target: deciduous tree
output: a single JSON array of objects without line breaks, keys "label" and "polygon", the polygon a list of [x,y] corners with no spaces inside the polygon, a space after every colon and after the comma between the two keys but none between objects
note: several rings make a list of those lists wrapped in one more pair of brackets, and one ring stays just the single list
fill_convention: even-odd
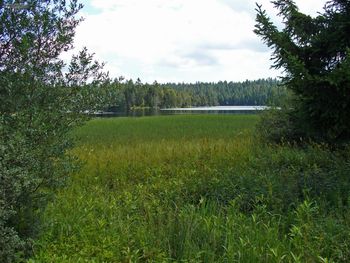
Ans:
[{"label": "deciduous tree", "polygon": [[68,133],[72,128],[81,123],[84,118],[82,112],[96,109],[107,94],[102,85],[107,79],[107,75],[101,71],[103,65],[93,60],[93,56],[85,49],[73,57],[69,65],[65,65],[59,55],[73,47],[73,39],[77,25],[82,21],[77,15],[82,6],[75,0],[1,0],[0,5],[0,151],[0,262],[8,262],[19,261],[30,252],[31,239],[36,233],[40,213],[52,191],[63,183],[73,164],[67,150],[71,144]]}]

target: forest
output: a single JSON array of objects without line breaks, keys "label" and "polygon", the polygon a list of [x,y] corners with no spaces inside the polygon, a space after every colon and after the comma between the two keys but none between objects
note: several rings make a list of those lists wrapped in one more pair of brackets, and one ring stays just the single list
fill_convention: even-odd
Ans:
[{"label": "forest", "polygon": [[109,85],[115,90],[114,101],[107,111],[122,111],[140,108],[161,108],[182,107],[240,105],[279,105],[286,98],[288,93],[286,88],[276,79],[268,78],[270,79],[247,80],[243,82],[222,81],[214,83],[196,82],[198,83],[168,83],[160,84],[156,82],[150,84],[146,83],[142,83],[140,79],[136,81],[131,80],[116,79]]}]

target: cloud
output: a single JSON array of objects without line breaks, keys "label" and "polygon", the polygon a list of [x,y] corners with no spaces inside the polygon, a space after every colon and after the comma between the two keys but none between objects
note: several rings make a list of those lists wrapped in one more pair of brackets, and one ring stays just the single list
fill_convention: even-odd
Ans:
[{"label": "cloud", "polygon": [[217,64],[218,62],[217,58],[208,54],[207,52],[199,51],[194,51],[196,52],[192,52],[185,55],[185,57],[190,59],[190,60],[194,61],[194,63],[201,66],[205,66],[208,65],[213,66]]},{"label": "cloud", "polygon": [[253,39],[244,39],[235,44],[227,43],[210,43],[202,44],[199,48],[206,50],[220,50],[224,51],[237,50],[250,50],[256,52],[268,52],[269,50],[264,43],[262,43],[259,39],[255,38],[251,38]]},{"label": "cloud", "polygon": [[236,49],[244,49],[249,50],[255,52],[259,52],[265,53],[270,51],[270,50],[266,45],[262,43],[260,39],[248,39],[241,42],[236,45]]},{"label": "cloud", "polygon": [[[256,7],[256,3],[263,5],[264,8],[268,11],[275,14],[276,13],[274,9],[274,7],[270,0],[248,0],[244,1],[240,0],[218,0],[221,2],[225,4],[234,10],[238,12],[246,12],[252,15],[256,15],[254,11]],[[317,12],[320,12],[325,4],[327,0],[313,1],[315,0],[295,0],[295,1],[301,12],[306,13],[310,15],[317,15]]]},{"label": "cloud", "polygon": [[182,52],[178,52],[174,55],[164,59],[161,59],[157,64],[157,65],[166,67],[182,69],[188,69],[192,67],[199,67],[216,66],[218,63],[218,59],[214,56],[210,54],[211,53],[206,50],[198,49],[193,51],[184,53]]},{"label": "cloud", "polygon": [[[269,58],[271,53],[253,32],[255,21],[255,1],[221,0],[149,0],[145,1],[135,0],[85,0],[86,4],[85,15],[85,21],[77,28],[75,43],[77,49],[87,46],[90,51],[95,52],[99,59],[106,62],[111,75],[117,77],[121,75],[135,79],[139,77],[143,80],[152,82],[156,79],[160,81],[173,80],[192,82],[196,81],[253,79],[263,77],[274,77],[280,73],[269,69],[271,62]],[[306,9],[316,6],[313,1],[297,0],[302,3]],[[274,11],[268,0],[261,0],[269,13]]]},{"label": "cloud", "polygon": [[227,5],[234,10],[238,12],[246,12],[250,14],[252,14],[255,8],[255,6],[254,1],[250,1],[232,0],[219,0],[223,3]]}]

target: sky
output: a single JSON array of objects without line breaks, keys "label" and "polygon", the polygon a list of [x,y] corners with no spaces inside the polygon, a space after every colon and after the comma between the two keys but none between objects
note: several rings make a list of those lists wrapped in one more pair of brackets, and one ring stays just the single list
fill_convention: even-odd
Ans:
[{"label": "sky", "polygon": [[[280,24],[280,20],[276,16],[276,11],[268,0],[80,0],[85,5],[80,14],[84,17],[84,21],[80,24],[76,31],[74,52],[86,47],[93,53],[98,60],[106,63],[105,69],[109,71],[111,77],[140,78],[142,82],[151,83],[155,81],[162,83],[169,82],[216,82],[221,80],[234,81],[241,81],[280,76],[282,72],[271,69],[271,51],[265,45],[258,36],[253,33],[255,22],[255,2],[262,4],[264,8],[276,23]],[[326,0],[295,0],[301,12],[314,16],[321,12]]]}]

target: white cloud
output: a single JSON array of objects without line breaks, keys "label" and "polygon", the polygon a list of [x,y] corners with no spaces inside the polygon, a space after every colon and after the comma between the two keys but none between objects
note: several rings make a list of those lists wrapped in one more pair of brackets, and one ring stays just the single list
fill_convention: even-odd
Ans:
[{"label": "white cloud", "polygon": [[[274,76],[280,73],[268,69],[271,63],[269,59],[270,53],[258,37],[254,35],[255,1],[225,0],[149,0],[145,1],[137,0],[86,0],[94,12],[83,11],[85,20],[77,30],[75,44],[78,49],[86,45],[90,51],[95,52],[98,58],[106,62],[111,75],[115,77],[122,75],[134,78],[140,77],[144,81],[179,81],[192,82],[197,81],[240,80]],[[301,11],[315,14],[316,10],[321,11],[325,0],[320,1],[316,4],[314,0],[298,0],[296,4],[300,5]],[[276,14],[268,0],[259,0],[269,13]]]}]

